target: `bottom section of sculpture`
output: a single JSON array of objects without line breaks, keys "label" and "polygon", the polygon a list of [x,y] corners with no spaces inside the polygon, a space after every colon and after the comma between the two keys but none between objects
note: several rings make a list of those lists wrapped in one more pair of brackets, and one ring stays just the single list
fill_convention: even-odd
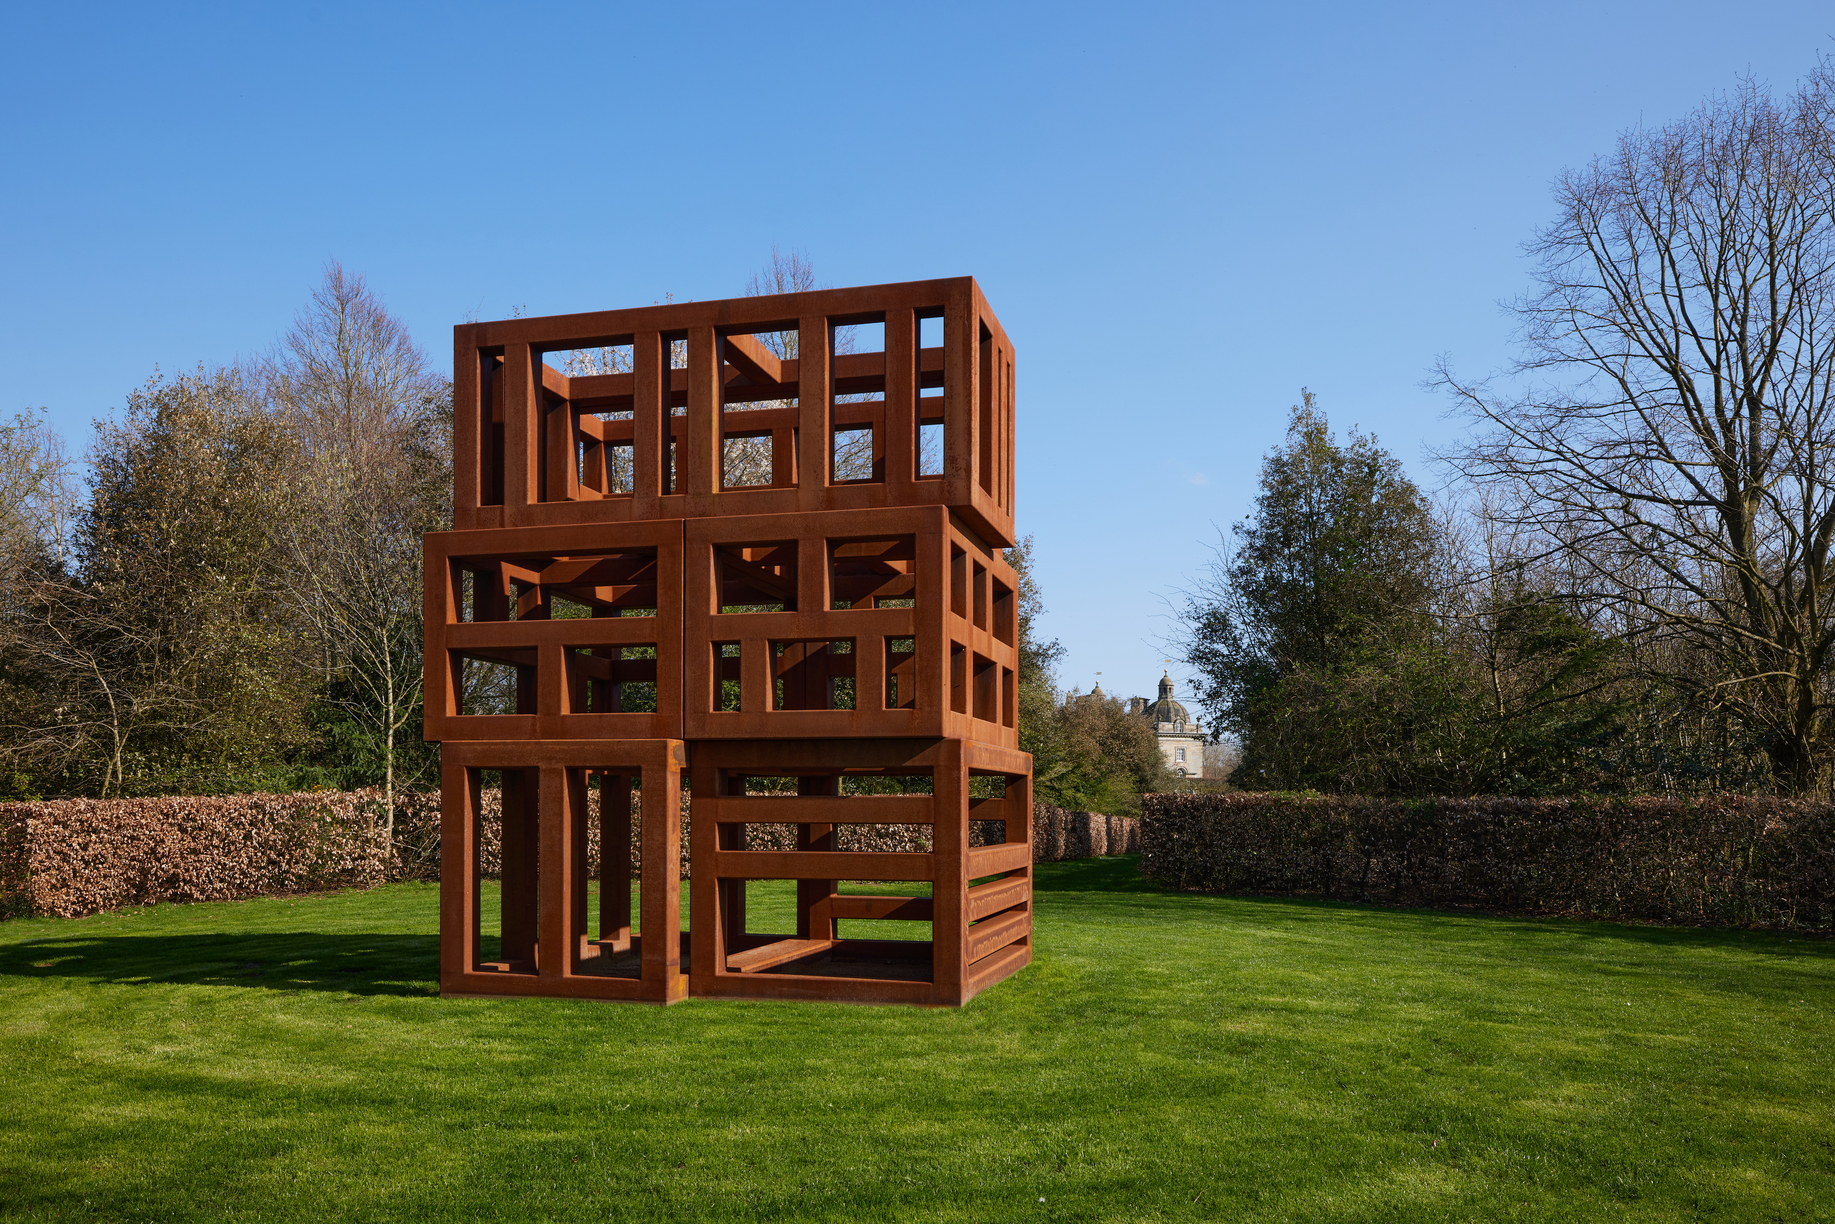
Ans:
[{"label": "bottom section of sculpture", "polygon": [[[1031,960],[1031,758],[1013,750],[964,739],[759,741],[591,740],[447,742],[444,747],[441,990],[446,995],[529,995],[670,1003],[691,997],[768,998],[958,1006],[1017,971]],[[501,789],[501,819],[493,847],[481,818],[488,790]],[[495,908],[481,882],[491,848],[501,881]],[[748,884],[786,881],[761,892]]]}]

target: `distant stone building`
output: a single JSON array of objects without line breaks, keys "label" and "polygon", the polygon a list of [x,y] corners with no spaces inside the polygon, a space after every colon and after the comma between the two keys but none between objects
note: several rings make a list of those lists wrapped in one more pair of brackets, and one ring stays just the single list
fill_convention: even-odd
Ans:
[{"label": "distant stone building", "polygon": [[1205,736],[1202,728],[1173,696],[1173,683],[1168,672],[1160,681],[1157,700],[1149,704],[1144,698],[1132,698],[1128,704],[1129,712],[1147,717],[1152,724],[1167,767],[1175,776],[1203,777]]}]

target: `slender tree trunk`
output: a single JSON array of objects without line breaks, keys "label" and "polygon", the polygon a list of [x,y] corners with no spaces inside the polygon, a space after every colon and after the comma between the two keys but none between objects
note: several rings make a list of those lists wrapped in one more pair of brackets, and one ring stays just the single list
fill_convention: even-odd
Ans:
[{"label": "slender tree trunk", "polygon": [[385,834],[392,845],[392,837],[395,811],[394,804],[395,740],[397,727],[394,715],[395,680],[392,666],[389,666],[385,680],[387,699],[385,705]]}]

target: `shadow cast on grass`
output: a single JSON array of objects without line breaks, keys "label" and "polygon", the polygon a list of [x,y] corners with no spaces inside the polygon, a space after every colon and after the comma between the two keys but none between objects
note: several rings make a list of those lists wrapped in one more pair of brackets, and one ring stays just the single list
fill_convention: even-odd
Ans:
[{"label": "shadow cast on grass", "polygon": [[278,933],[204,934],[48,937],[0,948],[0,979],[66,979],[98,984],[139,985],[165,984],[252,987],[280,991],[312,990],[361,995],[425,996],[435,990],[438,974],[438,935]]},{"label": "shadow cast on grass", "polygon": [[[437,935],[284,932],[97,935],[75,932],[0,946],[0,982],[57,979],[95,984],[232,986],[291,992],[306,990],[366,996],[422,997],[437,992],[439,939]],[[1447,919],[1456,920],[1473,935],[1510,926],[1524,934],[1679,949],[1711,949],[1818,960],[1835,959],[1835,940],[1794,932],[1645,924],[1589,918],[1501,914],[1474,909],[1436,909],[1313,897],[1198,894],[1167,889],[1140,875],[1138,855],[1041,864],[1035,870],[1035,890],[1045,913],[1061,905],[1072,911],[1112,910],[1135,921],[1220,919],[1217,902],[1239,908],[1236,915],[1264,921],[1375,920],[1423,937],[1448,937]]]},{"label": "shadow cast on grass", "polygon": [[1141,874],[1139,870],[1140,859],[1138,855],[1123,856],[1042,863],[1034,865],[1034,891],[1039,894],[1092,892],[1099,893],[1144,893],[1170,897],[1180,895],[1162,887]]},{"label": "shadow cast on grass", "polygon": [[[418,997],[437,992],[439,945],[438,935],[288,932],[137,934],[92,934],[75,930],[0,946],[0,984],[50,979],[98,984],[250,987],[283,992],[307,990],[356,995]],[[1100,904],[1105,893],[1148,893],[1179,900],[1138,875],[1136,857],[1044,864],[1039,879],[1040,893],[1086,893]],[[869,884],[858,891],[879,891]]]}]

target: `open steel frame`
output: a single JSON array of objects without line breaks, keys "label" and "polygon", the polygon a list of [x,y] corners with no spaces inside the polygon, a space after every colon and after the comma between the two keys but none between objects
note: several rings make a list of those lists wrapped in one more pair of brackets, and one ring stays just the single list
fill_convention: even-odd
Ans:
[{"label": "open steel frame", "polygon": [[[971,277],[458,326],[455,330],[455,530],[426,537],[425,735],[443,746],[442,991],[449,994],[526,994],[671,1003],[692,995],[960,1005],[1031,960],[1031,760],[1017,750],[1018,579],[1000,551],[1013,544],[1014,360],[1011,345]],[[482,792],[488,775],[501,789],[501,929],[491,951],[480,904]],[[763,934],[746,927],[746,880],[797,880],[796,931]],[[930,850],[898,853],[841,849],[838,830],[865,825],[928,826]],[[587,906],[588,789],[597,789],[600,874],[596,936]],[[871,920],[929,922],[931,941],[853,938]],[[689,780],[691,923],[681,930],[682,775]],[[632,794],[641,813],[641,934],[630,923]],[[795,850],[753,848],[746,831],[757,824],[794,827]],[[850,893],[847,881],[913,881],[928,897]],[[885,778],[921,779],[928,793],[886,793]]]},{"label": "open steel frame", "polygon": [[[460,325],[455,328],[455,528],[466,529],[941,505],[951,508],[991,547],[1012,546],[1014,350],[972,278],[953,279]],[[734,488],[722,481],[722,442],[729,436],[769,436],[773,457],[769,484]],[[872,430],[872,471],[836,481],[830,466],[836,432]],[[544,355],[594,349],[624,350],[630,370],[570,377],[543,360]],[[837,352],[837,329],[884,326],[884,348],[878,352]],[[920,471],[921,433],[929,425],[943,428],[942,471],[933,475]],[[606,450],[629,449],[633,477],[627,490],[608,488]],[[920,348],[922,323],[941,320],[942,344]],[[780,356],[770,345],[786,349],[792,335],[797,356]]]},{"label": "open steel frame", "polygon": [[[526,740],[452,741],[442,746],[442,879],[441,986],[447,995],[539,995],[669,1003],[685,998],[678,870],[646,871],[640,892],[644,935],[631,933],[629,849],[632,782],[637,782],[642,802],[643,863],[677,862],[681,837],[680,778],[688,756],[681,740]],[[481,926],[479,809],[482,776],[488,769],[502,778],[500,933],[498,956],[485,959]],[[600,935],[589,936],[587,861],[587,775],[597,773],[602,785]],[[620,954],[635,970],[618,973]]]},{"label": "open steel frame", "polygon": [[[691,984],[696,996],[813,999],[960,1005],[1029,962],[1031,949],[1031,758],[1019,752],[963,739],[861,740],[826,742],[717,741],[697,746],[692,768],[693,805]],[[754,878],[798,881],[796,931],[764,934],[747,930],[744,884]],[[836,828],[850,824],[929,824],[934,831],[930,853],[837,851]],[[930,920],[931,943],[839,937],[839,922],[850,920]],[[930,775],[932,793],[873,797],[839,795],[844,777]],[[791,823],[798,829],[797,850],[748,850],[745,827],[759,823]],[[844,893],[841,882],[923,882],[930,897]],[[760,794],[746,784],[754,777],[788,775],[798,780],[796,795]],[[998,822],[1000,841],[970,846],[970,822]],[[999,778],[1001,796],[971,798],[971,777]],[[865,966],[875,963],[909,966],[914,972],[870,977]]]}]

